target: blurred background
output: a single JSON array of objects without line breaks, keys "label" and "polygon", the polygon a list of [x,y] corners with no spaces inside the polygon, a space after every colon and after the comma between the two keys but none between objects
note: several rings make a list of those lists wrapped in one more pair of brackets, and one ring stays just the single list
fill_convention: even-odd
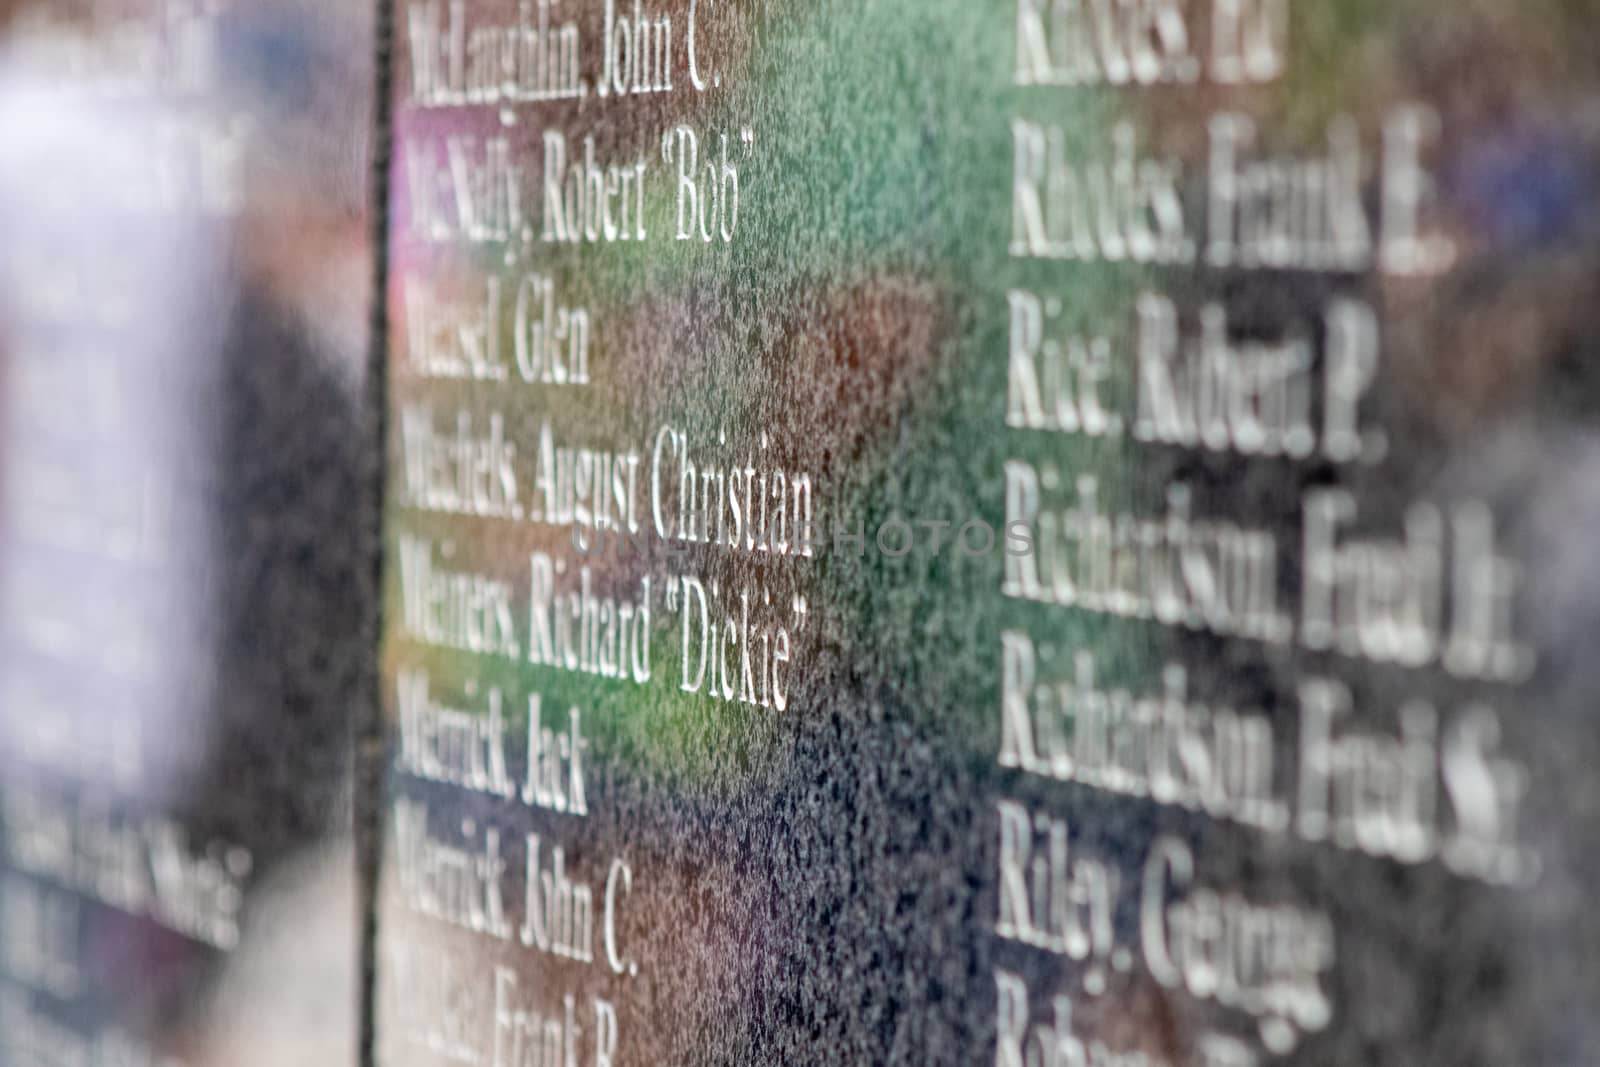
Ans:
[{"label": "blurred background", "polygon": [[372,460],[363,408],[369,280],[366,201],[372,53],[370,4],[308,0],[74,0],[37,4],[0,1],[0,1064],[273,1064],[353,1061],[357,931],[350,846],[350,714],[361,705],[371,644]]}]

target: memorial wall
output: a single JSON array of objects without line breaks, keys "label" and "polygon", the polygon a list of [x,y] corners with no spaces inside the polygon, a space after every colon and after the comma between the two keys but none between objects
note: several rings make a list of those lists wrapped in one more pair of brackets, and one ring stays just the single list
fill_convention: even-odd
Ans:
[{"label": "memorial wall", "polygon": [[420,0],[395,7],[384,669],[390,768],[377,942],[378,1063],[992,1063],[996,1066],[1589,1063],[1597,939],[1584,902],[1596,874],[1592,638],[1600,590],[1583,518],[1596,513],[1591,312],[1595,288],[1595,13],[1572,4],[1029,0],[922,4]]},{"label": "memorial wall", "polygon": [[391,1067],[596,1067],[814,1063],[1020,1067],[1575,1067],[1600,1061],[1600,859],[1600,660],[1600,421],[1600,13],[1582,0],[808,0],[193,0],[0,4],[0,1009],[0,1065],[369,1063]]}]

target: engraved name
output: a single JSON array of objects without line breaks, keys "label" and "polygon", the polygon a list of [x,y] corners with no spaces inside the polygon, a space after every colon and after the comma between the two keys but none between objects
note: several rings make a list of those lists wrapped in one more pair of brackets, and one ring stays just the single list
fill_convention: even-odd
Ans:
[{"label": "engraved name", "polygon": [[491,24],[469,22],[467,0],[412,2],[406,11],[411,71],[411,99],[418,107],[511,104],[582,98],[589,88],[579,72],[580,30],[574,20],[555,20],[562,0],[520,0],[510,22]]}]

